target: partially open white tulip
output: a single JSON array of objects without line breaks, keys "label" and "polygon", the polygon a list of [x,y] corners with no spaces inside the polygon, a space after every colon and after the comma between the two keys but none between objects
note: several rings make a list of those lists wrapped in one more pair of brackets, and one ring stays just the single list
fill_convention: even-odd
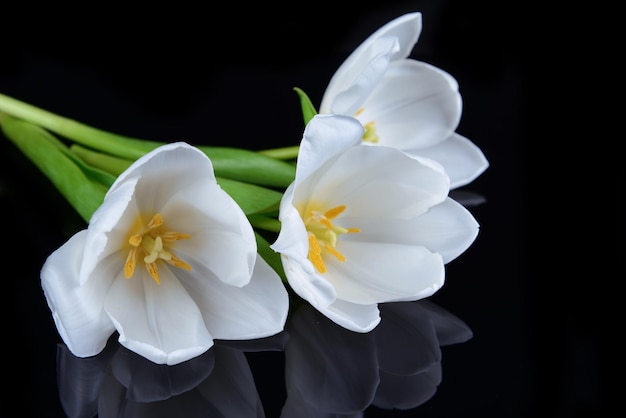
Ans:
[{"label": "partially open white tulip", "polygon": [[384,145],[398,148],[408,153],[428,157],[440,163],[450,177],[450,188],[454,189],[470,183],[487,169],[489,164],[481,150],[473,142],[456,132],[462,113],[462,101],[456,80],[448,73],[432,65],[408,57],[417,42],[422,29],[422,13],[415,12],[403,15],[389,22],[372,34],[353,51],[334,73],[322,97],[319,114],[338,114],[356,117],[364,127],[363,143],[369,145]]}]

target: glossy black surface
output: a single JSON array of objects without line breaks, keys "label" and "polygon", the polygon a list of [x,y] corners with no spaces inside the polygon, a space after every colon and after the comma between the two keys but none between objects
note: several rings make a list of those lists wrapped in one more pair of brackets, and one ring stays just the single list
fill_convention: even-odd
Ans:
[{"label": "glossy black surface", "polygon": [[[536,98],[529,72],[531,53],[523,34],[533,23],[521,18],[522,11],[492,2],[420,1],[392,1],[366,8],[362,2],[336,10],[331,2],[279,7],[262,4],[240,7],[157,10],[155,15],[111,7],[71,14],[58,5],[39,6],[35,14],[26,6],[11,6],[2,17],[18,22],[17,29],[7,30],[0,59],[0,92],[101,129],[141,138],[260,149],[297,144],[302,133],[302,117],[293,87],[300,87],[318,104],[328,80],[342,60],[370,33],[396,16],[409,11],[423,11],[423,32],[412,56],[448,71],[458,80],[465,110],[458,131],[481,147],[492,166],[476,180],[455,193],[460,199],[477,197],[469,207],[481,226],[479,237],[469,250],[447,266],[447,284],[428,301],[383,308],[383,326],[372,334],[356,335],[337,329],[304,305],[287,325],[290,339],[253,342],[247,346],[217,345],[215,349],[182,368],[153,367],[112,342],[102,355],[80,362],[64,350],[39,285],[39,269],[47,256],[85,225],[48,182],[5,138],[1,136],[0,197],[4,235],[3,348],[5,363],[2,416],[13,407],[22,412],[18,416],[63,417],[65,411],[99,412],[101,417],[118,416],[111,411],[122,410],[129,416],[173,417],[244,416],[278,417],[286,401],[290,416],[441,417],[581,417],[601,411],[604,390],[598,375],[598,338],[593,320],[560,294],[552,266],[547,277],[530,263],[531,255],[553,251],[554,238],[538,239],[530,247],[530,209],[537,190],[529,179],[536,162],[528,157],[540,141],[530,120]],[[298,389],[287,392],[286,382]],[[18,36],[20,30],[36,36]],[[223,401],[236,398],[236,406]]]}]

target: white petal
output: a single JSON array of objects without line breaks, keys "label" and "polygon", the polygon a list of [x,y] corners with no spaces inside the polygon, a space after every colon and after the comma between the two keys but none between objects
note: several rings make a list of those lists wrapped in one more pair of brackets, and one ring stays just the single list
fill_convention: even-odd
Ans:
[{"label": "white petal", "polygon": [[349,330],[356,332],[363,333],[371,331],[379,324],[381,319],[377,304],[366,305],[356,304],[340,300],[338,300],[328,307],[320,306],[317,307],[320,312],[337,324]]},{"label": "white petal", "polygon": [[408,57],[417,42],[422,29],[422,15],[418,12],[413,12],[402,15],[390,21],[381,27],[368,37],[360,46],[356,48],[353,54],[358,54],[362,48],[366,48],[368,43],[382,37],[395,37],[399,39],[400,49],[393,58],[394,61]]},{"label": "white petal", "polygon": [[410,228],[419,232],[416,236],[416,241],[433,251],[440,254],[446,264],[465,252],[475,240],[479,231],[479,224],[470,212],[460,204],[448,197],[445,201],[433,207],[426,213],[412,220]]},{"label": "white petal", "polygon": [[303,221],[299,213],[290,201],[292,195],[293,187],[290,186],[285,193],[280,207],[279,218],[281,222],[281,228],[278,236],[275,242],[270,246],[273,250],[286,256],[292,262],[296,262],[302,265],[302,268],[309,274],[313,273],[313,266],[308,260],[308,235]]},{"label": "white petal", "polygon": [[184,280],[184,286],[200,308],[206,325],[214,338],[242,340],[266,337],[282,331],[286,320],[289,306],[288,294],[279,276],[259,255],[255,264],[254,275],[247,286],[240,287],[230,286],[219,281],[197,278],[193,280]]},{"label": "white petal", "polygon": [[47,302],[60,335],[72,353],[79,357],[86,357],[98,354],[105,346],[108,338],[114,331],[114,327],[103,308],[105,298],[112,280],[90,280],[81,286],[79,282],[79,272],[87,231],[83,230],[74,235],[63,245],[48,257],[41,270],[41,283]]},{"label": "white petal", "polygon": [[481,174],[489,167],[489,163],[481,149],[468,139],[460,135],[455,133],[444,141],[429,147],[412,150],[407,150],[407,152],[418,154],[435,160],[443,166],[451,181],[450,188],[454,189],[469,184]]},{"label": "white petal", "polygon": [[337,72],[336,77],[331,80],[320,105],[320,113],[331,113],[349,116],[355,115],[367,98],[383,78],[390,64],[391,56],[399,50],[398,39],[391,37],[376,39],[359,57],[359,61],[353,61],[350,67],[344,67],[345,71]]},{"label": "white petal", "polygon": [[[386,70],[387,63],[408,57],[417,41],[422,29],[421,13],[409,13],[392,20],[373,33],[356,48],[337,69],[330,81],[321,101],[320,113],[338,113],[352,116],[359,106],[358,101],[371,91],[372,84],[376,79],[380,79],[381,73]],[[338,95],[349,89],[355,90],[355,86],[360,86],[352,94],[355,98],[350,105],[345,104],[340,108],[334,102]],[[360,76],[362,72],[369,73],[369,76]]]},{"label": "white petal", "polygon": [[470,212],[459,203],[448,197],[442,202],[430,208],[427,212],[412,219],[383,218],[357,224],[358,220],[346,217],[345,226],[355,226],[362,229],[358,234],[349,234],[340,237],[341,242],[355,241],[384,242],[394,242],[398,244],[423,246],[433,252],[440,254],[446,264],[457,257],[467,249],[476,238],[479,230],[479,225]]},{"label": "white petal", "polygon": [[167,266],[162,264],[158,271],[162,283],[158,284],[142,269],[136,270],[132,278],[126,279],[121,275],[116,278],[105,302],[105,309],[113,321],[120,335],[119,340],[122,345],[156,363],[172,365],[188,360],[208,350],[213,344],[213,340],[205,325],[200,311],[193,300]]},{"label": "white petal", "polygon": [[[306,182],[306,198],[317,203],[327,203],[327,209],[345,204],[347,208],[345,213],[341,215],[343,219],[356,218],[354,222],[358,223],[372,219],[380,219],[385,217],[410,218],[425,211],[430,207],[444,200],[448,193],[449,178],[434,165],[428,165],[394,148],[381,147],[357,146],[350,149]],[[352,225],[345,223],[343,227],[361,227],[357,224]],[[308,182],[317,181],[314,185]]]},{"label": "white petal", "polygon": [[202,275],[204,270],[208,269],[222,281],[237,286],[243,286],[249,282],[256,258],[256,242],[253,229],[244,213],[234,200],[215,183],[210,180],[201,180],[177,191],[159,211],[162,215],[169,230],[190,234],[192,238],[176,241],[171,248],[178,257],[194,266],[198,274]]},{"label": "white petal", "polygon": [[456,129],[461,118],[462,102],[456,83],[450,75],[431,65],[415,60],[402,60],[390,66],[385,76],[363,105],[363,112],[356,117],[365,125],[373,121],[379,138],[378,144],[405,149],[421,148],[435,144],[449,137]]},{"label": "white petal", "polygon": [[311,263],[308,259],[304,260],[295,260],[285,255],[281,255],[283,267],[290,286],[299,296],[306,300],[313,306],[318,308],[324,306],[328,306],[336,300],[336,293],[332,284],[322,275],[313,269]]},{"label": "white petal", "polygon": [[179,189],[200,179],[214,180],[213,166],[208,157],[197,148],[183,142],[177,142],[161,146],[141,157],[119,176],[109,190],[107,194],[114,192],[120,184],[135,179],[139,179],[147,184],[137,187],[146,203],[151,202],[152,206],[159,207],[163,205],[162,199],[166,200]]},{"label": "white petal", "polygon": [[370,304],[394,301],[416,300],[433,295],[444,284],[444,264],[440,255],[429,251],[426,247],[383,243],[371,243],[356,241],[345,241],[337,245],[337,250],[346,257],[346,262],[341,262],[329,254],[324,258],[328,270],[324,277],[333,284],[337,292],[337,298],[359,304]]},{"label": "white petal", "polygon": [[[127,244],[128,232],[139,214],[133,196],[137,179],[119,184],[115,192],[109,193],[102,204],[93,215],[88,226],[82,263],[80,270],[80,279],[81,285],[91,278],[99,262],[112,254],[117,252]],[[119,263],[120,271],[123,267],[123,263]]]},{"label": "white petal", "polygon": [[281,253],[282,265],[291,287],[298,295],[315,306],[322,305],[327,306],[335,300],[335,292],[333,286],[316,272],[314,267],[308,258],[308,235],[301,217],[299,213],[290,203],[293,190],[293,185],[286,190],[280,210],[281,229],[277,240],[270,246],[274,251]]},{"label": "white petal", "polygon": [[363,133],[363,128],[357,120],[351,117],[336,115],[316,115],[306,126],[300,146],[298,156],[296,171],[296,185],[300,182],[308,177],[327,161],[338,155],[347,149],[360,144]]}]

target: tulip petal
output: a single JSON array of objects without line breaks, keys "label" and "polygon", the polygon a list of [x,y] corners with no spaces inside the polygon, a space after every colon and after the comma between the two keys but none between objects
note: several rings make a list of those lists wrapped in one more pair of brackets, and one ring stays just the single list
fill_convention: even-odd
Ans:
[{"label": "tulip petal", "polygon": [[337,246],[337,250],[345,256],[346,261],[342,262],[331,256],[325,258],[327,268],[333,272],[325,278],[336,288],[338,298],[350,302],[361,304],[372,304],[384,302],[416,300],[433,295],[444,284],[444,264],[440,255],[420,246],[401,245],[388,243],[372,243],[353,241],[346,241]]},{"label": "tulip petal", "polygon": [[[430,207],[444,200],[448,192],[449,179],[446,174],[438,170],[436,165],[429,165],[410,157],[396,149],[384,147],[355,146],[345,152],[342,156],[308,179],[302,190],[297,191],[297,196],[318,202],[328,202],[328,209],[340,205],[347,205],[346,212],[336,221],[344,227],[361,227],[361,223],[368,219],[401,218],[411,218],[426,211]],[[296,201],[296,206],[302,204]]]},{"label": "tulip petal", "polygon": [[332,284],[319,274],[314,271],[312,264],[309,260],[301,261],[297,261],[285,255],[282,255],[284,269],[291,287],[299,296],[308,301],[314,306],[319,307],[324,306],[328,306],[336,300],[336,292]]},{"label": "tulip petal", "polygon": [[[355,240],[375,242],[394,242],[398,244],[421,246],[427,248],[434,253],[439,253],[446,264],[464,252],[475,240],[479,231],[479,225],[470,212],[459,203],[448,197],[440,203],[432,207],[426,212],[409,220],[403,219],[396,219],[389,217],[358,224],[362,231],[358,234],[342,236],[342,242],[347,243]],[[346,216],[345,225],[354,225],[357,221]]]},{"label": "tulip petal", "polygon": [[[322,101],[320,107],[320,113],[331,113],[351,116],[356,114],[362,104],[384,77],[391,60],[391,56],[400,49],[396,38],[388,37],[375,40],[364,53],[359,56],[345,72],[339,72],[335,74],[343,76],[331,80],[326,93],[332,100]],[[335,86],[342,89],[334,92]]]},{"label": "tulip petal", "polygon": [[215,339],[240,340],[267,337],[275,334],[283,330],[289,306],[288,294],[279,276],[261,257],[257,255],[253,276],[249,283],[245,286],[241,287],[230,286],[217,280],[210,280],[200,277],[193,277],[188,273],[184,274],[183,284],[201,311],[206,325]]},{"label": "tulip petal", "polygon": [[[80,268],[80,283],[83,284],[92,278],[97,264],[112,254],[117,252],[125,245],[128,238],[127,234],[132,224],[137,218],[138,214],[133,195],[136,182],[130,181],[119,186],[115,193],[110,194],[93,214],[87,229],[87,235],[84,243],[83,258]],[[121,271],[123,265],[121,262],[119,266]]]},{"label": "tulip petal", "polygon": [[400,60],[408,57],[412,51],[417,42],[422,30],[422,16],[420,12],[414,12],[405,14],[390,21],[371,34],[362,44],[351,53],[355,55],[359,54],[361,49],[365,49],[368,43],[383,37],[395,37],[399,40],[400,50],[392,57],[392,61]]},{"label": "tulip petal", "polygon": [[205,270],[209,270],[223,282],[237,286],[243,286],[249,282],[256,258],[256,242],[253,229],[240,207],[214,182],[210,180],[200,180],[191,186],[179,189],[159,211],[167,223],[168,229],[179,232],[191,234],[191,238],[175,242],[172,248],[180,258],[189,263],[193,262],[197,274],[206,275]]},{"label": "tulip petal", "polygon": [[370,305],[356,304],[338,299],[334,303],[328,306],[314,306],[323,314],[337,324],[352,331],[362,333],[371,331],[381,322],[380,313],[377,304],[368,304]]},{"label": "tulip petal", "polygon": [[59,333],[72,353],[79,357],[88,357],[98,354],[105,346],[108,338],[115,330],[113,324],[103,309],[104,299],[112,280],[88,280],[81,287],[79,279],[79,273],[84,246],[88,232],[84,230],[74,235],[63,245],[49,256],[41,269],[41,283],[49,307]]},{"label": "tulip petal", "polygon": [[302,181],[318,170],[322,164],[345,151],[345,150],[361,143],[361,139],[363,134],[363,128],[357,120],[351,117],[336,115],[316,115],[306,126],[299,149],[296,172],[295,183],[297,186]]},{"label": "tulip petal", "polygon": [[288,263],[299,263],[306,274],[311,274],[315,271],[312,265],[308,260],[308,235],[300,214],[291,202],[294,188],[290,186],[285,193],[283,200],[280,207],[280,213],[279,218],[281,222],[281,229],[277,238],[270,248],[286,257]]},{"label": "tulip petal", "polygon": [[403,150],[430,146],[439,142],[452,135],[458,126],[462,111],[462,102],[457,83],[451,76],[440,69],[426,63],[414,60],[403,60],[390,66],[381,82],[363,104],[363,111],[357,117],[363,125],[374,122],[380,145],[395,147]]},{"label": "tulip petal", "polygon": [[176,142],[161,146],[137,159],[132,165],[119,176],[109,190],[107,195],[114,192],[118,186],[134,179],[142,180],[142,186],[137,188],[138,198],[145,202],[153,202],[150,206],[160,207],[178,190],[201,179],[206,180],[215,180],[212,163],[206,155],[197,148],[183,142]]},{"label": "tulip petal", "polygon": [[466,251],[475,240],[479,232],[479,224],[470,212],[463,206],[450,198],[432,208],[426,213],[411,220],[409,228],[421,231],[417,240],[432,251],[439,253],[446,264],[453,260]]},{"label": "tulip petal", "polygon": [[120,335],[119,340],[122,345],[156,363],[172,365],[188,360],[208,350],[213,344],[213,340],[204,323],[201,312],[169,267],[163,265],[159,270],[160,284],[158,284],[150,277],[145,269],[139,269],[131,279],[126,279],[120,274],[113,283],[105,301],[105,308],[115,325]]},{"label": "tulip petal", "polygon": [[469,184],[479,176],[489,167],[489,163],[481,149],[468,139],[460,135],[455,133],[443,141],[429,147],[412,150],[408,148],[407,152],[417,154],[435,160],[441,164],[450,178],[450,188],[453,189]]},{"label": "tulip petal", "polygon": [[[320,113],[337,113],[353,116],[362,101],[375,85],[376,80],[380,80],[386,69],[388,63],[408,57],[417,42],[422,29],[421,13],[415,12],[406,14],[390,21],[373,33],[358,46],[335,71],[324,93],[320,106]],[[356,98],[352,101],[345,97],[337,99],[340,95],[346,95],[348,91]]]}]

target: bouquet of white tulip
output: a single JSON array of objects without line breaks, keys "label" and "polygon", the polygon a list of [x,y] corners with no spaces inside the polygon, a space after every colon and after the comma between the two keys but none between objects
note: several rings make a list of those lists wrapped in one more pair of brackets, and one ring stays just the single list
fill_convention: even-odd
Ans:
[{"label": "bouquet of white tulip", "polygon": [[450,190],[470,183],[489,166],[481,150],[468,139],[455,132],[461,116],[462,103],[455,78],[435,66],[408,58],[421,32],[421,13],[408,13],[389,22],[366,39],[336,71],[317,109],[303,90],[296,89],[304,121],[303,135],[293,147],[257,151],[225,147],[197,146],[183,142],[164,143],[120,135],[86,125],[0,94],[0,126],[4,134],[36,165],[88,224],[48,257],[40,272],[43,289],[59,333],[72,353],[81,358],[101,353],[109,337],[117,331],[122,345],[156,363],[174,365],[198,356],[213,346],[214,339],[241,340],[266,337],[283,331],[292,300],[298,296],[337,324],[353,332],[368,333],[380,323],[379,303],[426,299],[444,285],[445,264],[462,254],[476,239],[479,227],[469,210],[449,196]]}]

